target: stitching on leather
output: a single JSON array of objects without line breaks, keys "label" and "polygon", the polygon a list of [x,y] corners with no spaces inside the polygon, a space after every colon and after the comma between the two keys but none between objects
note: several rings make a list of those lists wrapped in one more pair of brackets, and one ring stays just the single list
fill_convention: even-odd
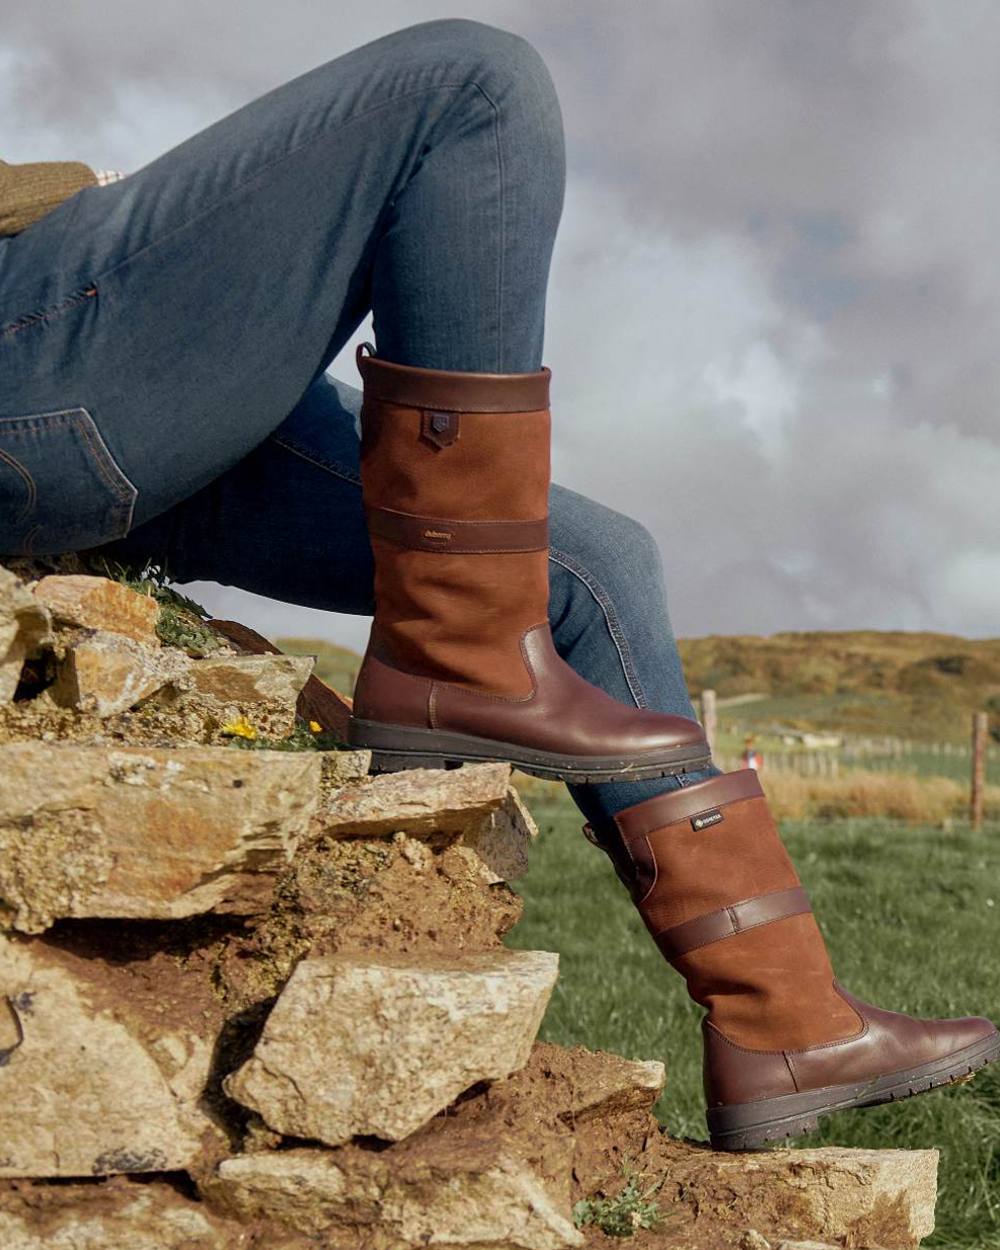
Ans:
[{"label": "stitching on leather", "polygon": [[[751,801],[755,800],[760,795],[738,795],[728,799],[721,800],[697,811],[667,820],[667,825],[689,820],[705,813],[720,809],[735,803]],[[627,842],[629,838],[638,839],[665,827],[664,822],[660,821],[647,829],[642,829],[627,835],[619,828],[622,838]],[[686,793],[682,789],[672,791],[668,791],[644,801],[653,804],[669,800],[676,796]]]},{"label": "stitching on leather", "polygon": [[455,694],[479,701],[485,701],[508,704],[521,704],[529,702],[536,697],[538,688],[536,677],[527,655],[524,644],[524,639],[527,633],[541,626],[548,627],[548,621],[543,621],[528,627],[523,633],[519,642],[519,648],[523,661],[532,681],[532,690],[527,696],[504,696],[486,692],[472,691],[451,682],[437,681],[434,684]]},{"label": "stitching on leather", "polygon": [[[658,862],[647,837],[645,839],[648,851],[654,867],[654,875],[652,883],[644,896],[639,901],[639,907],[643,905],[653,892],[657,884],[659,876],[659,867]],[[626,841],[626,850],[631,855],[631,847],[628,841]]]},{"label": "stitching on leather", "polygon": [[280,437],[271,434],[270,441],[317,467],[360,488],[361,484],[360,476],[332,462],[328,462],[304,451],[300,448]]},{"label": "stitching on leather", "polygon": [[[796,885],[768,891],[741,899],[690,918],[690,920],[699,920],[716,914],[724,910],[729,911],[733,909],[742,907],[748,903],[786,893],[795,890],[805,890],[801,885]],[[684,921],[675,926],[670,926],[660,931],[658,935],[667,932],[671,929],[690,922]]]},{"label": "stitching on leather", "polygon": [[600,607],[613,642],[618,653],[626,683],[637,706],[643,708],[649,706],[645,696],[631,657],[631,653],[624,631],[619,622],[612,598],[584,567],[580,565],[568,554],[550,546],[549,559],[564,568],[582,582]]},{"label": "stitching on leather", "polygon": [[[785,920],[794,919],[801,915],[811,914],[811,908],[805,911],[795,912],[761,921],[741,927],[737,927],[736,921],[732,914],[732,909],[728,907],[722,910],[730,911],[730,919],[734,926],[732,932],[703,942],[696,946],[686,948],[682,954],[668,958],[678,960],[706,947],[739,935],[770,924],[778,924]],[[654,940],[658,941],[661,936],[671,930],[667,929],[656,934]]]},{"label": "stitching on leather", "polygon": [[543,547],[504,548],[499,550],[495,548],[475,548],[459,545],[442,546],[438,547],[429,545],[414,546],[401,539],[390,537],[376,532],[371,534],[372,538],[382,541],[388,541],[407,550],[416,550],[424,553],[449,555],[472,554],[487,554],[496,555],[532,553],[546,549]]},{"label": "stitching on leather", "polygon": [[390,513],[408,520],[417,520],[430,523],[452,524],[458,526],[479,526],[483,525],[498,526],[511,525],[509,526],[538,525],[547,518],[541,518],[522,520],[503,519],[495,520],[473,520],[458,518],[452,518],[410,513],[378,505],[374,505],[381,511]]},{"label": "stitching on leather", "polygon": [[[706,1028],[711,1028],[721,1040],[734,1049],[748,1054],[769,1055],[783,1055],[791,1068],[791,1058],[796,1056],[805,1055],[858,1041],[869,1032],[869,1023],[867,1019],[858,1015],[863,1021],[863,1028],[855,1034],[829,1042],[796,1049],[772,1050],[760,1050],[742,1046],[732,1041],[706,1018],[705,1023]],[[833,988],[841,996],[839,988],[834,981]],[[851,1010],[858,1014],[852,1006]],[[795,1075],[793,1070],[793,1080]]]},{"label": "stitching on leather", "polygon": [[783,1050],[764,1050],[745,1047],[731,1040],[706,1018],[704,1025],[706,1030],[712,1030],[718,1039],[731,1048],[740,1052],[753,1055],[785,1056],[787,1065],[787,1052]]}]

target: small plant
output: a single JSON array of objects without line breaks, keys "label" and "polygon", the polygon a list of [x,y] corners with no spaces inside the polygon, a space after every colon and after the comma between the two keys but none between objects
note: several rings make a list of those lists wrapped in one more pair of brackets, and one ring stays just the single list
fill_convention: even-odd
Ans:
[{"label": "small plant", "polygon": [[608,1198],[601,1190],[589,1198],[578,1201],[573,1208],[574,1223],[578,1228],[588,1225],[595,1226],[608,1236],[629,1237],[641,1230],[654,1230],[662,1224],[664,1218],[657,1202],[652,1198],[662,1186],[664,1178],[660,1178],[644,1188],[642,1184],[646,1174],[636,1172],[627,1159],[622,1165],[622,1174],[627,1182],[618,1194]]},{"label": "small plant", "polygon": [[291,734],[284,738],[272,738],[260,735],[254,725],[241,715],[235,720],[221,727],[220,732],[229,738],[228,746],[244,750],[268,750],[291,751],[334,750],[346,746],[334,733],[323,730],[317,722],[298,720]]},{"label": "small plant", "polygon": [[256,728],[243,714],[235,719],[223,725],[220,730],[223,735],[252,742],[257,740],[258,736]]},{"label": "small plant", "polygon": [[94,567],[106,576],[156,600],[160,609],[156,628],[158,636],[164,644],[174,646],[197,658],[201,658],[219,649],[221,642],[215,631],[203,623],[210,615],[204,607],[171,586],[168,572],[165,568],[152,562],[137,570],[117,561],[110,561],[103,555],[94,561]]}]

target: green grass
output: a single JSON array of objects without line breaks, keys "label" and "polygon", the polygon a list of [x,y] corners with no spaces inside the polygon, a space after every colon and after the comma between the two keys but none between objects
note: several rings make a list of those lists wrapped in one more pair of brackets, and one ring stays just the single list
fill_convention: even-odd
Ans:
[{"label": "green grass", "polygon": [[[787,826],[785,836],[827,937],[839,978],[854,992],[883,1007],[932,1016],[982,1013],[1000,1021],[1000,829],[993,827],[978,835],[963,828],[944,836],[939,829],[905,828],[871,820]],[[576,811],[568,800],[531,799],[541,835],[527,876],[517,885],[525,900],[525,916],[509,937],[511,946],[560,951],[562,972],[541,1029],[543,1040],[612,1051],[630,1058],[660,1058],[667,1064],[669,1084],[656,1112],[673,1135],[706,1138],[700,1084],[699,1009],[687,999],[681,979],[662,961],[603,854],[584,840]],[[997,1250],[1000,1238],[1000,1064],[979,1074],[972,1085],[937,1091],[885,1107],[845,1112],[827,1118],[820,1132],[795,1144],[941,1149],[938,1230],[928,1244],[959,1250]]]}]

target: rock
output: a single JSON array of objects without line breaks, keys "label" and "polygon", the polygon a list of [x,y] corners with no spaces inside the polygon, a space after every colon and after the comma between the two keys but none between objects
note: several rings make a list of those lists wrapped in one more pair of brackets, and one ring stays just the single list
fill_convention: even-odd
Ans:
[{"label": "rock", "polygon": [[[186,1197],[167,1181],[138,1181],[120,1176],[110,1181],[48,1185],[29,1182],[0,1193],[0,1244],[7,1250],[244,1250],[249,1245],[247,1230],[206,1210],[204,1203]],[[297,1250],[307,1244],[297,1235],[290,1239],[279,1234],[267,1237],[267,1250]]]},{"label": "rock", "polygon": [[696,1150],[670,1168],[670,1183],[683,1189],[685,1201],[697,1207],[699,1220],[723,1216],[727,1222],[757,1229],[770,1238],[809,1240],[883,1250],[910,1250],[933,1231],[938,1155],[936,1150],[869,1150],[831,1147],[727,1156]]},{"label": "rock", "polygon": [[152,596],[142,594],[121,583],[102,577],[78,574],[44,576],[33,588],[34,597],[47,608],[58,623],[118,633],[151,647],[160,646],[156,628],[160,606]]},{"label": "rock", "polygon": [[569,1049],[538,1043],[532,1063],[564,1087],[551,1095],[559,1120],[573,1131],[573,1174],[584,1193],[591,1193],[609,1178],[620,1173],[623,1160],[638,1157],[650,1137],[660,1133],[651,1110],[664,1089],[666,1077],[664,1065],[656,1061],[630,1061],[609,1053],[590,1051],[580,1046]]},{"label": "rock", "polygon": [[38,603],[18,578],[0,564],[0,704],[10,703],[18,684],[24,660],[52,639],[49,612]]},{"label": "rock", "polygon": [[463,1142],[461,1149],[450,1148],[441,1137],[418,1158],[400,1158],[350,1147],[339,1151],[297,1149],[236,1157],[222,1161],[212,1192],[233,1212],[244,1219],[271,1218],[316,1239],[330,1250],[400,1250],[444,1246],[452,1250],[560,1250],[585,1244],[566,1211],[547,1191],[543,1181],[527,1162],[487,1139]]},{"label": "rock", "polygon": [[315,753],[239,752],[226,747],[148,748],[25,742],[0,746],[0,912],[15,929],[38,933],[59,917],[181,918],[212,910],[250,914],[267,904],[274,873],[288,861],[318,802],[320,763]]},{"label": "rock", "polygon": [[313,657],[286,655],[239,655],[200,659],[191,666],[192,690],[205,699],[210,699],[224,706],[235,704],[272,703],[285,705],[293,714],[299,693],[310,675],[314,662]]},{"label": "rock", "polygon": [[0,1177],[92,1176],[120,1172],[152,1172],[184,1168],[196,1161],[216,1130],[198,1104],[210,1069],[213,1040],[176,1016],[164,1019],[156,1014],[159,1001],[143,1002],[141,993],[122,992],[119,975],[97,961],[80,958],[41,940],[0,936]]},{"label": "rock", "polygon": [[396,1141],[413,1132],[476,1082],[503,1077],[525,1064],[557,975],[558,956],[549,952],[500,951],[435,958],[429,955],[306,958],[300,962],[272,1010],[251,1059],[225,1081],[226,1092],[258,1113],[272,1129],[289,1136],[312,1138],[334,1146],[362,1134]]},{"label": "rock", "polygon": [[483,862],[486,879],[492,883],[519,879],[527,870],[530,847],[538,834],[537,826],[518,792],[510,785],[500,806],[484,814],[480,820],[464,831],[461,841],[474,849]]},{"label": "rock", "polygon": [[620,1177],[622,1154],[632,1154],[642,1140],[620,1135],[626,1108],[636,1124],[660,1134],[647,1109],[662,1085],[662,1065],[632,1062],[611,1055],[537,1042],[525,1067],[472,1093],[404,1139],[378,1151],[351,1144],[336,1148],[283,1150],[225,1160],[203,1188],[207,1198],[244,1219],[270,1218],[296,1229],[330,1250],[396,1250],[420,1246],[506,1250],[581,1245],[581,1235],[571,1226],[571,1207],[584,1137],[594,1153],[600,1143],[607,1165],[595,1178],[601,1184]]},{"label": "rock", "polygon": [[103,718],[125,711],[169,683],[183,680],[192,665],[184,653],[172,648],[150,648],[125,635],[96,629],[72,645],[59,665],[55,682],[46,693],[60,706],[91,710]]},{"label": "rock", "polygon": [[[304,720],[318,722],[323,730],[337,735],[341,741],[347,742],[347,730],[352,704],[351,699],[335,691],[312,673],[300,693],[297,706],[298,715]],[[241,651],[256,654],[282,654],[280,649],[260,634],[239,622],[213,619],[206,623]]]},{"label": "rock", "polygon": [[368,776],[371,764],[371,750],[341,750],[322,751],[323,775],[324,788],[329,792],[359,781]]},{"label": "rock", "polygon": [[840,1248],[827,1242],[805,1241],[796,1241],[780,1240],[775,1247],[775,1250],[840,1250]]},{"label": "rock", "polygon": [[632,1061],[609,1053],[588,1051],[580,1046],[569,1050],[558,1049],[563,1055],[563,1064],[568,1058],[583,1061],[574,1068],[573,1096],[564,1114],[575,1123],[615,1110],[650,1109],[663,1091],[666,1080],[665,1065],[658,1061]]},{"label": "rock", "polygon": [[249,732],[243,736],[276,739],[288,737],[295,730],[298,696],[314,661],[309,657],[264,654],[260,655],[222,655],[196,660],[191,664],[188,681],[168,688],[153,697],[152,704],[169,711],[174,718],[196,718],[210,731],[242,723]]},{"label": "rock", "polygon": [[377,837],[400,831],[419,837],[434,837],[446,841],[457,836],[503,804],[510,788],[510,766],[505,763],[465,764],[455,770],[415,769],[377,776],[333,792],[319,814],[323,832],[335,836]]},{"label": "rock", "polygon": [[773,1250],[770,1241],[755,1229],[749,1229],[740,1237],[739,1244],[739,1250]]}]

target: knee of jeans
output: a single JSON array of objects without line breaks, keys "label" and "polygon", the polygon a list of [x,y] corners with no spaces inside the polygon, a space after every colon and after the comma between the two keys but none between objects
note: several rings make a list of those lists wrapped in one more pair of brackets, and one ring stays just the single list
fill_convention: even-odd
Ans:
[{"label": "knee of jeans", "polygon": [[[662,569],[661,555],[657,541],[646,526],[634,518],[591,499],[575,494],[570,501],[567,516],[571,522],[572,545],[566,553],[596,575],[625,573],[630,578],[637,575],[647,580],[652,575],[659,579]],[[564,537],[562,541],[568,547],[570,542]]]},{"label": "knee of jeans", "polygon": [[523,36],[477,20],[462,18],[445,18],[422,24],[434,28],[436,55],[455,59],[469,79],[477,84],[497,107],[502,124],[532,129],[535,143],[546,140],[561,152],[563,145],[563,122],[557,92],[548,66],[539,51]]},{"label": "knee of jeans", "polygon": [[666,591],[659,547],[650,530],[633,518],[564,488],[555,488],[561,492],[558,520],[550,554],[550,596],[556,618],[590,598],[593,608],[614,615],[666,611]]}]

